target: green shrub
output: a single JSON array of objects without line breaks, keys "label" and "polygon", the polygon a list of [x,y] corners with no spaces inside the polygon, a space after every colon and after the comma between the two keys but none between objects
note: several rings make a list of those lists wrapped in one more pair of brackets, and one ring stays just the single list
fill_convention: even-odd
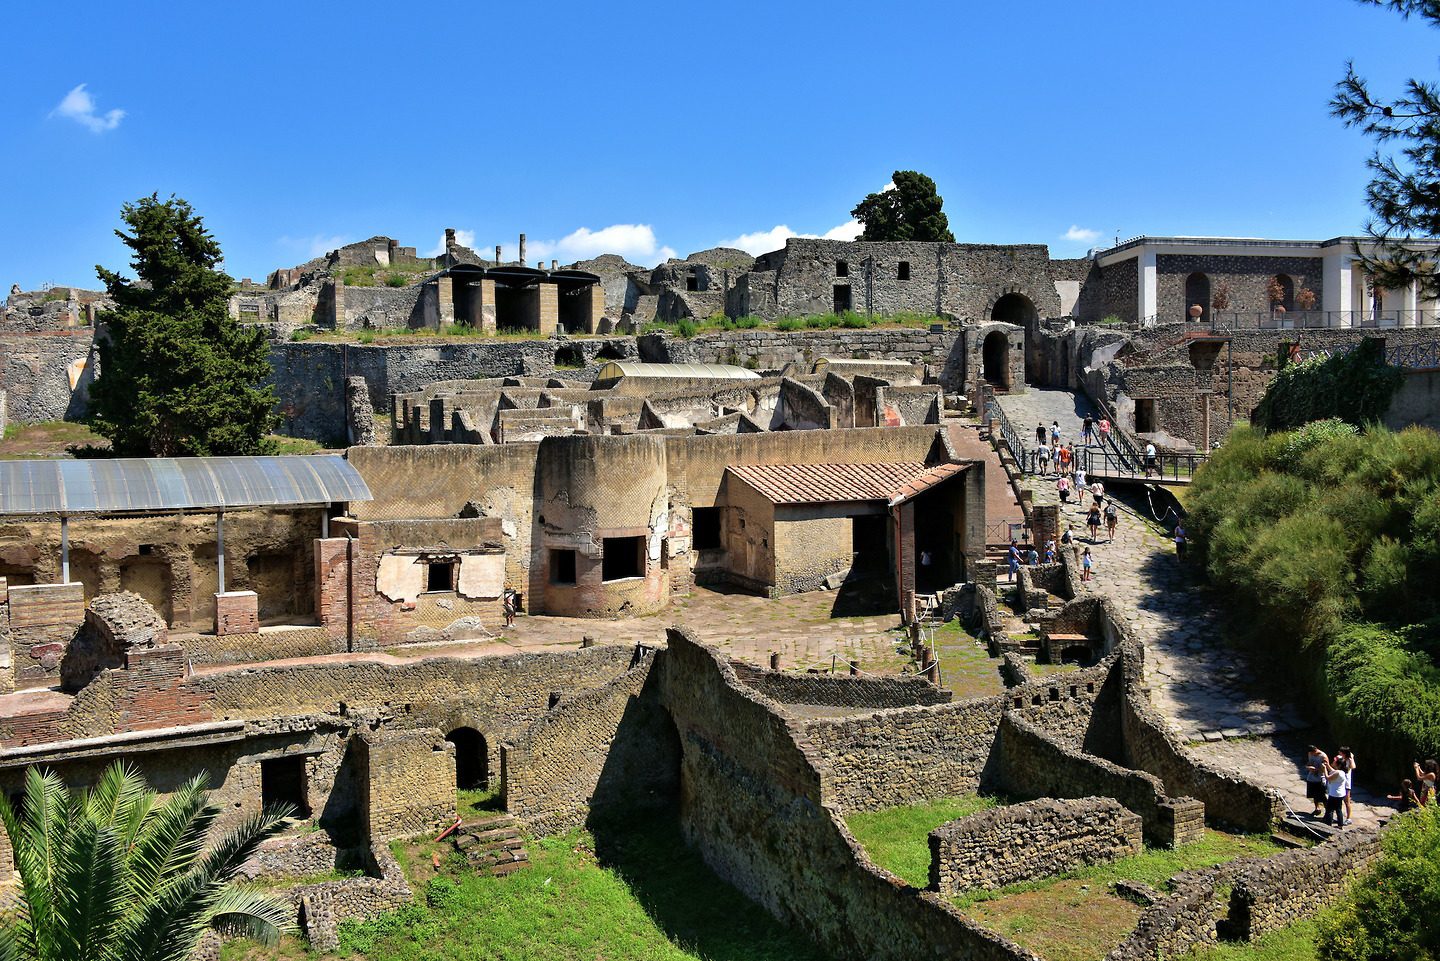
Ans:
[{"label": "green shrub", "polygon": [[311,338],[313,332],[308,330],[299,329],[292,332],[290,339],[293,342],[302,342]]},{"label": "green shrub", "polygon": [[396,274],[390,274],[386,279],[385,283],[387,287],[394,288],[401,288],[407,286],[408,280],[405,276]]},{"label": "green shrub", "polygon": [[871,327],[872,323],[869,317],[851,312],[847,312],[840,319],[840,327],[847,329],[865,329]]},{"label": "green shrub", "polygon": [[697,334],[698,330],[697,325],[691,320],[687,318],[681,318],[676,325],[676,332],[681,338],[688,339],[692,338]]},{"label": "green shrub", "polygon": [[1352,887],[1344,898],[1319,918],[1319,956],[1331,961],[1429,961],[1440,956],[1440,864],[1440,808],[1433,806],[1396,818],[1391,829],[1382,836],[1383,855],[1369,876]]},{"label": "green shrub", "polygon": [[1314,358],[1284,367],[1269,386],[1255,410],[1255,423],[1267,430],[1290,430],[1314,421],[1335,418],[1357,425],[1380,420],[1386,412],[1403,376],[1400,370],[1385,363],[1382,340],[1368,339],[1346,354]]},{"label": "green shrub", "polygon": [[785,317],[776,321],[775,330],[782,332],[791,332],[803,329],[806,325],[803,318]]},{"label": "green shrub", "polygon": [[754,329],[760,327],[763,322],[762,318],[749,315],[734,319],[733,326],[737,329]]}]

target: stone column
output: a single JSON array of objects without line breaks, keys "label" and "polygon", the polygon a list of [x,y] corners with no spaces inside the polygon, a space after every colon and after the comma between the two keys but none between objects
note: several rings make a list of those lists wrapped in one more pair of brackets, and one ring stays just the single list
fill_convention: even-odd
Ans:
[{"label": "stone column", "polygon": [[493,279],[485,278],[479,281],[476,290],[478,292],[475,315],[480,329],[486,333],[494,333],[497,328],[496,283]]},{"label": "stone column", "polygon": [[520,266],[525,266],[526,262],[526,235],[522,232],[519,236],[518,253],[518,261]]},{"label": "stone column", "polygon": [[1352,258],[1348,252],[1337,249],[1326,253],[1323,259],[1322,294],[1321,304],[1324,310],[1336,312],[1332,326],[1352,327],[1354,306],[1353,295]]},{"label": "stone column", "polygon": [[1154,252],[1142,246],[1139,254],[1138,273],[1138,320],[1155,317],[1158,313],[1157,257]]},{"label": "stone column", "polygon": [[437,304],[438,324],[442,326],[455,323],[454,300],[454,280],[450,275],[444,275],[437,278]]},{"label": "stone column", "polygon": [[538,330],[544,336],[548,336],[556,331],[558,324],[558,286],[554,283],[542,283],[537,285],[537,300]]}]

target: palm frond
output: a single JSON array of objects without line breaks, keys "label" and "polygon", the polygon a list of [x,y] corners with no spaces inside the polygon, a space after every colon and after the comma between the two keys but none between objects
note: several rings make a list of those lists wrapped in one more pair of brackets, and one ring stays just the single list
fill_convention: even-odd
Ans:
[{"label": "palm frond", "polygon": [[54,892],[55,917],[64,921],[55,926],[55,939],[61,958],[89,959],[99,957],[110,942],[116,924],[125,909],[127,890],[124,877],[124,859],[120,844],[112,826],[98,823],[86,814],[72,830],[59,861]]},{"label": "palm frond", "polygon": [[213,821],[214,809],[208,808],[203,788],[204,778],[197,777],[181,787],[161,806],[151,809],[138,827],[138,833],[129,846],[129,864],[132,888],[140,895],[151,895],[167,880],[182,874],[189,869],[204,846],[205,837]]},{"label": "palm frond", "polygon": [[282,934],[292,933],[297,930],[295,909],[292,905],[253,888],[243,886],[225,887],[212,904],[205,920],[210,925],[230,936],[245,936],[268,946],[273,946]]},{"label": "palm frond", "polygon": [[201,877],[210,882],[222,882],[231,880],[241,865],[254,854],[261,843],[283,829],[285,819],[293,815],[293,807],[278,804],[246,819],[213,843],[196,868]]}]

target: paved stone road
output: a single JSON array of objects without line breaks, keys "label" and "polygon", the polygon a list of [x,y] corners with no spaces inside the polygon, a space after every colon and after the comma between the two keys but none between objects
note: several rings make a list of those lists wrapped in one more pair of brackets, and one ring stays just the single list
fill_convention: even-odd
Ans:
[{"label": "paved stone road", "polygon": [[[1224,644],[1219,602],[1197,573],[1178,562],[1167,529],[1156,523],[1155,514],[1166,515],[1164,506],[1157,511],[1140,484],[1111,486],[1122,510],[1115,543],[1107,543],[1104,532],[1092,547],[1094,588],[1110,593],[1126,615],[1131,630],[1146,646],[1146,678],[1153,702],[1195,754],[1276,789],[1299,811],[1308,811],[1297,763],[1307,747],[1299,733],[1310,725],[1290,706],[1273,704],[1258,694],[1246,656]],[[1034,436],[1035,424],[1059,421],[1063,441],[1078,443],[1087,400],[1067,391],[1030,388],[1023,394],[1001,396],[1000,403],[1015,430],[1028,439]],[[1357,785],[1356,823],[1372,823],[1388,811],[1372,806],[1376,799]],[[1084,508],[1073,502],[1061,507],[1061,529],[1071,522],[1082,536],[1081,545],[1089,545]],[[1059,504],[1053,479],[1034,477],[1029,482],[1036,504]]]}]

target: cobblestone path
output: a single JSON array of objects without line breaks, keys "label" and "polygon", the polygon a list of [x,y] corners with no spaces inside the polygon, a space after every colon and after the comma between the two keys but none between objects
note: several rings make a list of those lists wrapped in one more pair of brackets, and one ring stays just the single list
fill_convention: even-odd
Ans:
[{"label": "cobblestone path", "polygon": [[[1073,523],[1081,546],[1091,546],[1095,589],[1108,592],[1119,604],[1131,630],[1146,645],[1146,678],[1153,702],[1194,754],[1278,790],[1298,812],[1307,812],[1299,763],[1305,752],[1308,721],[1289,705],[1273,704],[1255,692],[1254,675],[1244,654],[1225,644],[1220,614],[1224,606],[1197,572],[1178,561],[1168,529],[1156,522],[1156,513],[1165,518],[1166,508],[1150,501],[1142,484],[1111,485],[1121,510],[1115,541],[1108,543],[1103,526],[1098,541],[1092,545],[1084,521],[1090,500],[1061,506],[1060,530]],[[1000,403],[1015,430],[1026,440],[1033,439],[1037,423],[1059,422],[1063,441],[1078,443],[1087,399],[1067,391],[1030,388],[1023,394],[1001,396]],[[1356,785],[1355,823],[1372,823],[1389,812],[1382,797],[1378,799]],[[1053,478],[1033,477],[1027,481],[1037,504],[1060,504]],[[1360,769],[1364,770],[1363,746],[1355,745]],[[1325,744],[1332,753],[1338,745]]]}]

